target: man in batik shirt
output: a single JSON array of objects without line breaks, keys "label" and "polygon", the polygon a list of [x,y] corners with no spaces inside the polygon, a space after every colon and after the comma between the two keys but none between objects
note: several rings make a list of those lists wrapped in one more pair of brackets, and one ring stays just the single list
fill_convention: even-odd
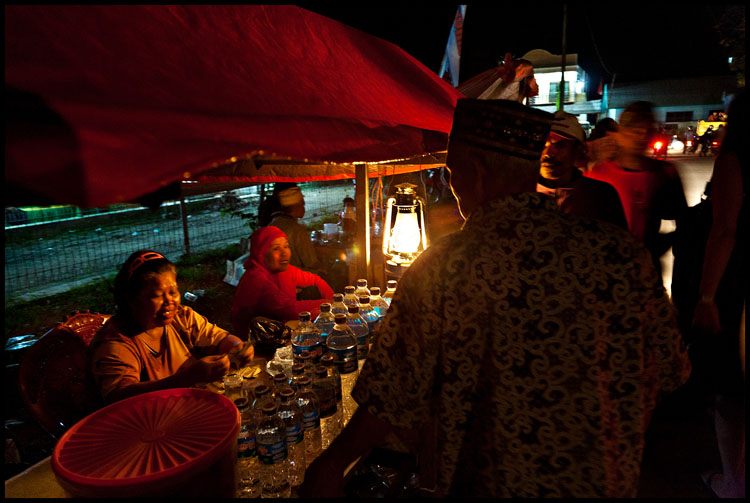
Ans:
[{"label": "man in batik shirt", "polygon": [[539,160],[549,129],[549,114],[506,101],[465,100],[458,101],[448,151],[451,185],[463,215],[469,215],[463,229],[428,248],[403,276],[386,318],[359,377],[352,395],[360,406],[345,430],[308,469],[301,496],[332,496],[342,493],[342,474],[348,465],[391,432],[419,441],[416,448],[422,485],[436,496],[505,497],[636,497],[646,427],[658,399],[686,381],[690,368],[673,312],[646,248],[628,232],[596,220],[575,219],[561,213],[552,200],[534,192]]}]

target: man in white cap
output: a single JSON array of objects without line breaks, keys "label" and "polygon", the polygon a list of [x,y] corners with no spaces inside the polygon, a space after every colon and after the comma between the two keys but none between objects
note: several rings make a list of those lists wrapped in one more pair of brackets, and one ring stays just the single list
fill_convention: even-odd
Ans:
[{"label": "man in white cap", "polygon": [[318,274],[319,263],[314,246],[311,241],[309,229],[297,221],[305,215],[305,202],[300,188],[296,186],[280,191],[278,194],[281,210],[274,213],[269,225],[279,228],[287,235],[292,254],[291,255],[290,264],[304,270]]},{"label": "man in white cap", "polygon": [[451,172],[450,184],[466,221],[462,229],[433,243],[404,274],[351,394],[359,407],[344,430],[308,468],[299,495],[304,498],[342,496],[344,470],[392,431],[417,453],[420,486],[435,497],[534,498],[636,497],[646,428],[658,399],[686,381],[690,367],[672,309],[646,248],[626,230],[592,219],[580,219],[561,213],[552,199],[535,192],[540,154],[544,150],[552,115],[508,100],[459,99],[456,107],[446,162]]},{"label": "man in white cap", "polygon": [[612,223],[627,230],[627,222],[620,198],[615,188],[608,183],[585,177],[579,167],[585,166],[585,133],[574,115],[561,111],[555,111],[550,133],[541,157],[540,175],[537,185],[537,192],[553,197],[562,212],[582,218],[594,218]]}]

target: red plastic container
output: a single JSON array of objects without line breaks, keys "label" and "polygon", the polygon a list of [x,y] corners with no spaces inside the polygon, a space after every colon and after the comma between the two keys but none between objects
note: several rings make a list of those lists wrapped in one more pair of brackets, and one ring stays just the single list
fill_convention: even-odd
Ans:
[{"label": "red plastic container", "polygon": [[93,413],[77,423],[60,438],[54,450],[51,464],[58,482],[71,496],[96,498],[177,496],[194,497],[233,497],[235,489],[235,471],[237,440],[240,427],[240,414],[233,402],[224,396],[202,389],[178,388],[147,393],[117,402]]}]

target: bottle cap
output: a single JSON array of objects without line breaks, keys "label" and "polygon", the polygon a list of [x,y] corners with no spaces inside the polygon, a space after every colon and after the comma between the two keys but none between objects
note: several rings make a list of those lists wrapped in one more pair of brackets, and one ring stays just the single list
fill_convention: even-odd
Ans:
[{"label": "bottle cap", "polygon": [[387,286],[390,290],[391,288],[395,289],[397,285],[397,281],[395,280],[388,280],[387,285]]},{"label": "bottle cap", "polygon": [[355,287],[353,286],[346,286],[344,292],[345,290],[345,294],[353,294],[355,290]]},{"label": "bottle cap", "polygon": [[360,296],[359,299],[360,304],[368,304],[370,299],[370,297],[368,296]]},{"label": "bottle cap", "polygon": [[317,376],[318,375],[326,376],[327,375],[327,371],[326,367],[322,365],[319,365],[314,368],[314,371]]},{"label": "bottle cap", "polygon": [[267,385],[261,384],[257,386],[256,386],[254,390],[254,395],[255,393],[256,398],[264,395],[270,392],[270,389]]},{"label": "bottle cap", "polygon": [[300,386],[305,386],[310,384],[311,383],[311,379],[309,376],[305,375],[303,375],[303,376],[299,378],[298,382]]},{"label": "bottle cap", "polygon": [[319,310],[322,312],[330,312],[331,308],[332,307],[330,303],[322,303]]},{"label": "bottle cap", "polygon": [[356,282],[357,286],[360,287],[366,287],[367,285],[367,280],[365,279],[358,279]]},{"label": "bottle cap", "polygon": [[268,401],[270,402],[266,402],[262,407],[262,410],[263,414],[268,415],[272,415],[276,413],[277,408],[275,402],[271,401]]},{"label": "bottle cap", "polygon": [[249,403],[248,399],[243,397],[244,398],[239,398],[234,400],[234,402],[238,409],[241,410],[244,408],[248,407]]},{"label": "bottle cap", "polygon": [[311,313],[307,311],[303,312],[300,312],[298,316],[299,317],[299,321],[302,322],[310,321],[311,315]]},{"label": "bottle cap", "polygon": [[343,300],[343,294],[339,293],[335,293],[333,297],[334,302],[342,302]]},{"label": "bottle cap", "polygon": [[358,313],[359,311],[359,306],[357,305],[352,305],[348,306],[348,312],[351,313]]},{"label": "bottle cap", "polygon": [[304,364],[300,363],[294,363],[292,366],[292,374],[294,375],[298,375],[303,373],[304,371]]},{"label": "bottle cap", "polygon": [[279,392],[279,396],[283,397],[281,398],[286,398],[293,397],[295,393],[293,389],[289,386],[284,386],[280,388]]},{"label": "bottle cap", "polygon": [[334,318],[335,322],[335,323],[339,324],[346,323],[346,315],[342,313],[337,313]]},{"label": "bottle cap", "polygon": [[287,379],[286,375],[282,372],[280,372],[273,377],[274,382],[277,383],[281,382],[285,382]]},{"label": "bottle cap", "polygon": [[376,286],[374,286],[370,288],[370,292],[372,296],[375,296],[380,295],[380,288]]}]

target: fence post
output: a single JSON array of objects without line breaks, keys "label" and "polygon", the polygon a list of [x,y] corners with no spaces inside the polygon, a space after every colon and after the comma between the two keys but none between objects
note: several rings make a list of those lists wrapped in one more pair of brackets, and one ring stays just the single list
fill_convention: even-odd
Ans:
[{"label": "fence post", "polygon": [[185,255],[190,256],[190,247],[188,227],[186,207],[184,197],[182,194],[180,197],[180,210],[183,229],[185,250]]},{"label": "fence post", "polygon": [[355,166],[355,189],[356,225],[357,225],[356,232],[355,246],[360,252],[355,255],[356,265],[357,277],[353,279],[367,279],[371,283],[374,281],[370,274],[370,244],[369,219],[370,214],[369,205],[369,189],[368,164],[359,164]]}]

